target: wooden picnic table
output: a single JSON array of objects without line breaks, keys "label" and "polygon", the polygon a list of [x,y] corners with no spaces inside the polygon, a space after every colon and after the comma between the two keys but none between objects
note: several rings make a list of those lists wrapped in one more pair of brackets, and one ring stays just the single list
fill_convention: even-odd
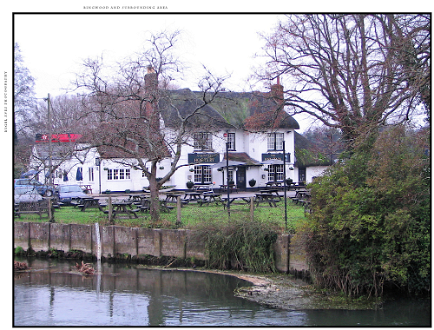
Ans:
[{"label": "wooden picnic table", "polygon": [[296,195],[293,197],[290,198],[297,204],[308,204],[310,200],[311,195],[309,190],[298,190],[297,192],[296,190]]},{"label": "wooden picnic table", "polygon": [[279,199],[280,201],[281,196],[279,194],[279,189],[275,188],[269,188],[261,190],[260,189],[260,193],[267,194],[272,194],[276,195]]},{"label": "wooden picnic table", "polygon": [[213,191],[213,185],[211,184],[196,184],[195,183],[194,188],[197,192],[204,191]]},{"label": "wooden picnic table", "polygon": [[[230,196],[229,199],[229,206],[233,204],[236,200],[237,201],[236,204],[238,205],[242,205],[249,204],[250,202],[250,197],[240,196]],[[223,197],[222,200],[223,205],[225,209],[228,204],[228,197]]]},{"label": "wooden picnic table", "polygon": [[166,193],[166,199],[165,199],[167,203],[177,203],[177,199],[183,194],[179,193]]},{"label": "wooden picnic table", "polygon": [[137,195],[138,194],[134,195],[129,195],[129,200],[133,202],[134,203],[139,203],[144,199],[149,198],[150,195],[148,194],[141,194]]},{"label": "wooden picnic table", "polygon": [[201,195],[203,194],[200,192],[185,192],[184,199],[184,200],[193,201],[197,201],[202,199]]},{"label": "wooden picnic table", "polygon": [[[167,206],[168,203],[177,204],[178,198],[180,198],[182,194],[178,192],[179,193],[175,193],[171,192],[173,193],[166,193],[165,205]],[[181,207],[188,204],[189,202],[189,200],[184,200],[186,199],[182,200],[181,201]]]},{"label": "wooden picnic table", "polygon": [[256,193],[255,200],[256,206],[259,206],[260,203],[268,203],[270,207],[277,207],[276,202],[277,201],[273,198],[276,196],[270,193],[258,193],[257,195]]},{"label": "wooden picnic table", "polygon": [[[139,208],[135,209],[132,209],[133,202],[131,201],[114,201],[116,202],[112,202],[112,206],[113,220],[117,215],[122,214],[127,214],[130,219],[133,214],[135,218],[139,218],[138,217],[136,213],[140,210]],[[103,212],[107,214],[110,210],[104,210]]]},{"label": "wooden picnic table", "polygon": [[210,192],[207,192],[203,193],[203,198],[202,200],[198,200],[198,202],[200,205],[201,206],[206,203],[208,205],[213,202],[215,202],[217,206],[220,201],[221,203],[221,197],[220,199],[221,194],[217,193]]},{"label": "wooden picnic table", "polygon": [[83,213],[87,208],[97,208],[101,210],[102,210],[102,206],[99,202],[99,200],[95,198],[90,197],[88,198],[81,198],[77,207],[79,207]]},{"label": "wooden picnic table", "polygon": [[23,214],[38,214],[40,218],[41,219],[42,219],[42,215],[45,214],[49,217],[51,211],[51,217],[54,213],[54,208],[52,204],[51,205],[51,209],[49,212],[49,202],[46,198],[42,200],[33,202],[21,202],[17,204],[15,204],[14,211],[14,216],[20,217],[22,213]]}]

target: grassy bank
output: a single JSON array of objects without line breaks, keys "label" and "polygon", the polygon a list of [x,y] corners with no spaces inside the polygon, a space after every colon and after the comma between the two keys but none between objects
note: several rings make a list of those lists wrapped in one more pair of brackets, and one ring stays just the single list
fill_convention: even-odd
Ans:
[{"label": "grassy bank", "polygon": [[[200,206],[196,204],[189,204],[181,209],[181,228],[192,229],[199,227],[205,223],[216,222],[226,223],[229,219],[227,211],[220,205],[216,205]],[[97,209],[87,209],[84,213],[77,208],[70,206],[64,206],[54,212],[55,222],[67,224],[93,224],[97,222],[103,225],[109,225],[108,216]],[[270,207],[263,205],[256,208],[254,214],[254,218],[261,222],[266,222],[272,224],[274,230],[285,231],[284,206],[284,202],[279,202],[277,207]],[[289,232],[293,233],[298,223],[305,219],[303,207],[295,205],[290,201],[287,202],[287,227]],[[115,224],[120,226],[141,227],[156,227],[152,224],[149,213],[138,212],[138,218],[130,218],[126,217],[115,219]],[[161,223],[157,226],[160,228],[176,228],[177,212],[176,208],[167,213],[161,213]],[[239,219],[248,219],[250,215],[249,205],[235,205],[231,207],[231,214],[230,219],[234,220]],[[15,221],[24,221],[47,222],[46,218],[40,220],[38,215],[22,215],[21,218],[15,218]]]}]

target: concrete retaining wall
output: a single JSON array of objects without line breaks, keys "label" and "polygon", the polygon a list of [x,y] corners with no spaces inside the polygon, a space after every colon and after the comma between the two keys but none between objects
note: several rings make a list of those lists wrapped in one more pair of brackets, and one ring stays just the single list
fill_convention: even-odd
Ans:
[{"label": "concrete retaining wall", "polygon": [[[129,255],[133,257],[139,257],[147,255],[158,257],[166,256],[184,258],[195,258],[199,260],[206,260],[205,247],[195,236],[193,231],[185,230],[173,230],[138,228],[115,226],[100,226],[101,256],[105,258],[113,258],[119,255]],[[74,250],[82,251],[96,256],[97,250],[96,226],[90,225],[48,223],[35,223],[15,222],[14,227],[14,247],[20,246],[26,251],[30,248],[35,251],[48,251],[52,249],[67,252]],[[301,246],[292,246],[290,235],[280,233],[274,246],[276,257],[276,268],[281,272],[288,272],[292,269],[301,271],[308,269]]]}]

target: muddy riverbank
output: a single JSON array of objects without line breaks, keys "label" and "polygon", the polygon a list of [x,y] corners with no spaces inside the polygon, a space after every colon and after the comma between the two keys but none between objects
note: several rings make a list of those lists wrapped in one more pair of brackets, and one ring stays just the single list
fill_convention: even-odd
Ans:
[{"label": "muddy riverbank", "polygon": [[144,268],[166,270],[192,271],[233,276],[252,283],[252,286],[242,287],[235,290],[235,296],[270,307],[286,310],[311,310],[320,309],[363,310],[380,308],[383,302],[380,298],[376,299],[367,299],[363,298],[355,299],[351,299],[334,292],[321,292],[313,288],[313,286],[305,282],[290,275],[282,274],[259,275],[233,271],[226,271],[199,269],[183,268],[175,268],[153,267],[143,266]]}]

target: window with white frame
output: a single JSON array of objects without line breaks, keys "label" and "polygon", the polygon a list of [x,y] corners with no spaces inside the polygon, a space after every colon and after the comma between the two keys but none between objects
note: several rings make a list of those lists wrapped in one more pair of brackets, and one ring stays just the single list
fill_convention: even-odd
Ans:
[{"label": "window with white frame", "polygon": [[282,164],[279,164],[275,165],[269,165],[268,168],[268,181],[272,182],[279,181],[283,181],[284,179],[284,169]]},{"label": "window with white frame", "polygon": [[[228,181],[231,182],[235,182],[234,179],[234,170],[230,169],[229,169],[227,174],[228,176]],[[223,183],[226,184],[226,183],[227,182]]]},{"label": "window with white frame", "polygon": [[194,149],[195,151],[199,151],[212,150],[212,137],[211,133],[201,132],[199,133],[194,133],[193,137],[194,141]]},{"label": "window with white frame", "polygon": [[227,139],[228,145],[228,150],[232,150],[232,151],[236,150],[235,145],[235,133],[228,133]]},{"label": "window with white frame", "polygon": [[278,151],[283,150],[284,133],[269,133],[268,136],[267,145],[267,149],[273,151]]},{"label": "window with white frame", "polygon": [[195,166],[194,167],[194,183],[199,184],[208,184],[212,182],[212,178],[211,167],[209,166],[197,165]]},{"label": "window with white frame", "polygon": [[130,169],[108,169],[107,172],[107,180],[126,180],[130,179]]},{"label": "window with white frame", "polygon": [[94,181],[94,169],[93,167],[89,167],[88,172],[89,177],[89,181],[92,182]]}]

